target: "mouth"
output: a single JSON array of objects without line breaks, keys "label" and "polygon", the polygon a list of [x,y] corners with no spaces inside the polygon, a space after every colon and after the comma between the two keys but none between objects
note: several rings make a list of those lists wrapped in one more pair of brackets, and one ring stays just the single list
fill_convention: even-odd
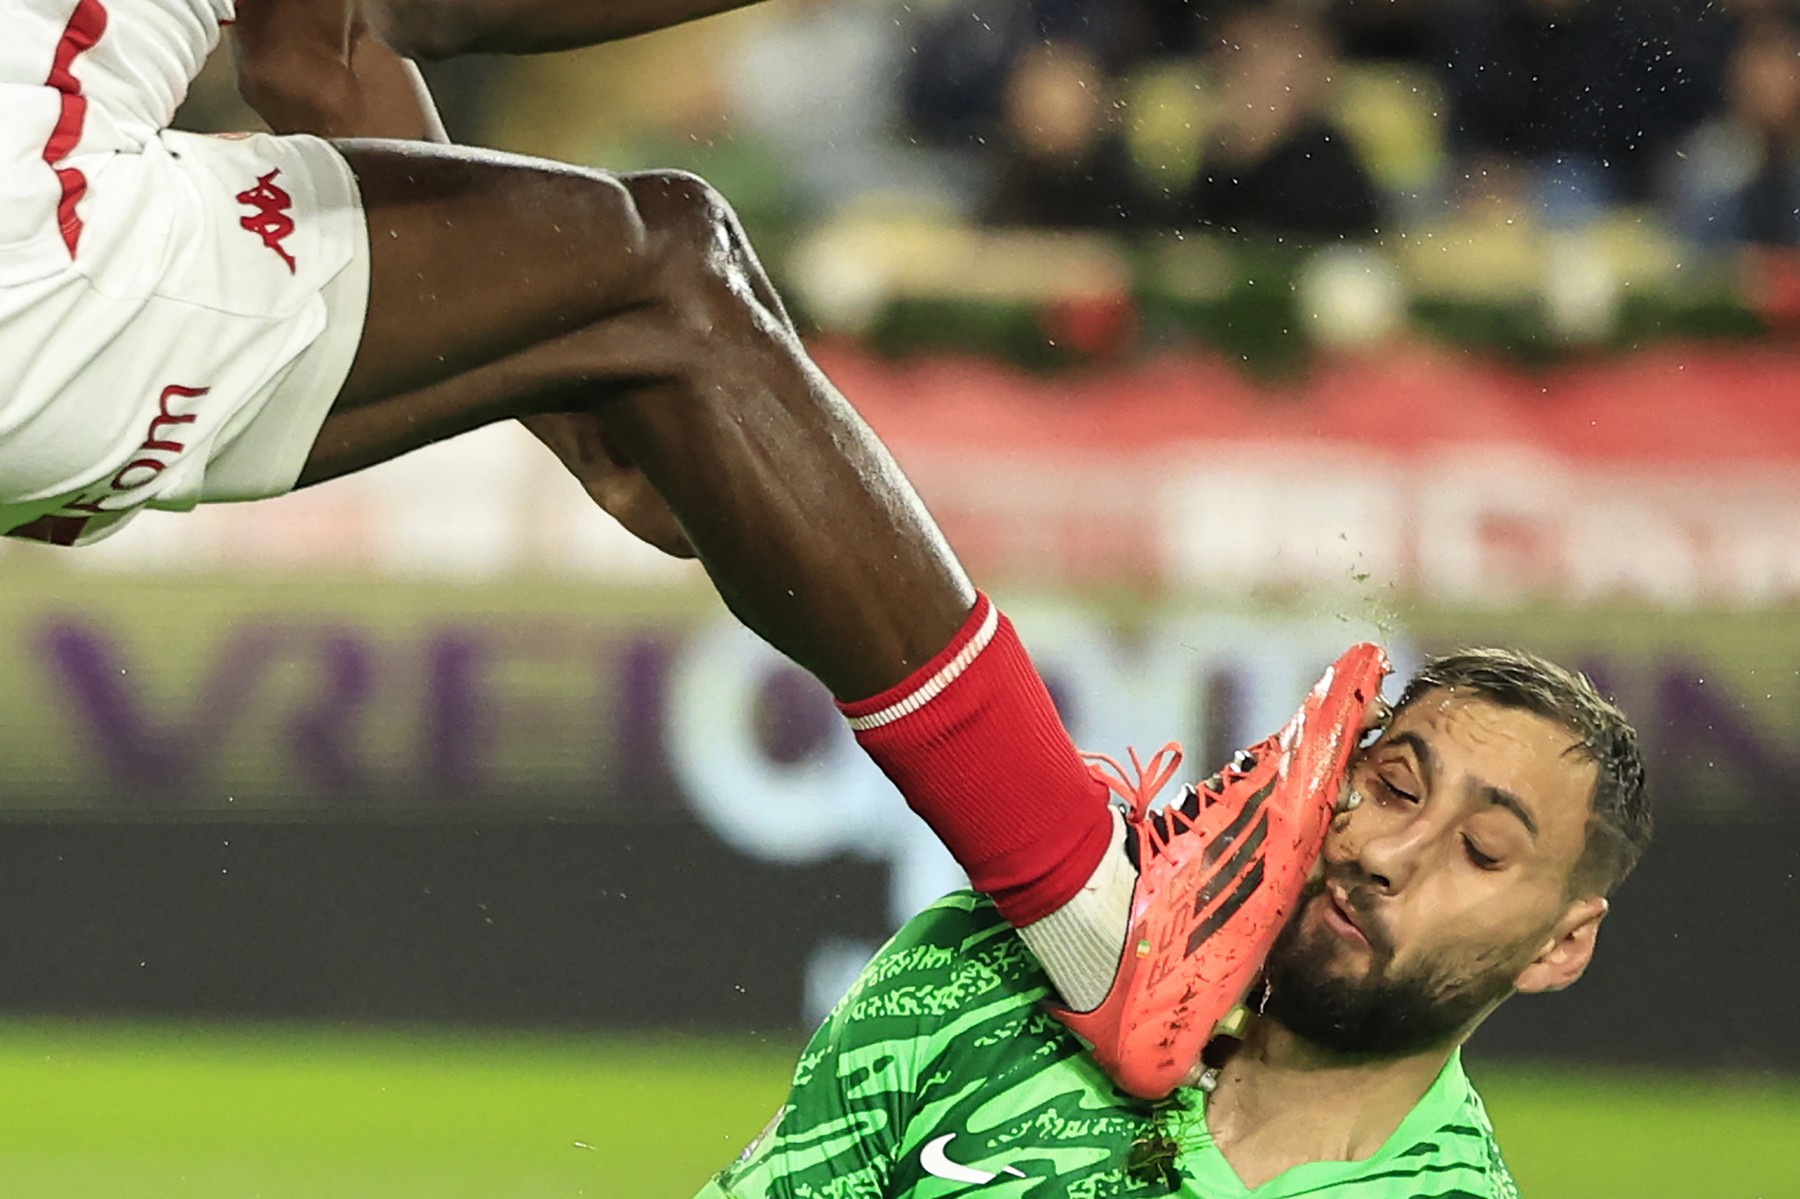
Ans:
[{"label": "mouth", "polygon": [[1343,891],[1334,886],[1321,891],[1320,898],[1323,902],[1322,919],[1326,926],[1343,939],[1366,948],[1371,948],[1370,940],[1363,931],[1346,901],[1347,897]]}]

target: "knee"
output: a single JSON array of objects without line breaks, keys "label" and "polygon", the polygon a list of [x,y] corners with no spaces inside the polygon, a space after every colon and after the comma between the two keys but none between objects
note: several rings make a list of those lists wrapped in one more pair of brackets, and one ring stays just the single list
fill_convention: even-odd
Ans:
[{"label": "knee", "polygon": [[507,203],[529,207],[544,217],[535,227],[537,239],[530,248],[536,253],[569,257],[573,249],[592,291],[610,307],[654,299],[663,290],[660,242],[634,192],[617,176],[603,172],[569,169],[540,172],[528,194],[509,197]]},{"label": "knee", "polygon": [[617,179],[633,199],[647,227],[669,236],[724,236],[736,241],[737,219],[725,197],[712,185],[698,175],[678,170],[650,170],[619,175]]},{"label": "knee", "polygon": [[673,291],[696,299],[699,292],[716,296],[720,286],[741,295],[746,279],[747,246],[734,211],[720,192],[700,177],[683,171],[661,170],[620,175],[644,229],[649,253]]}]

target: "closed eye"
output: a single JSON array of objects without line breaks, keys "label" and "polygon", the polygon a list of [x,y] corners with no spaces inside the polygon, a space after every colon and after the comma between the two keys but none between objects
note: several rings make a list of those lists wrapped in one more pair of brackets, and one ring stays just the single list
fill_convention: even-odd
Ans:
[{"label": "closed eye", "polygon": [[1408,804],[1418,804],[1418,796],[1398,788],[1384,776],[1377,773],[1375,777],[1377,783],[1386,796]]},{"label": "closed eye", "polygon": [[1470,838],[1464,835],[1463,840],[1466,855],[1472,864],[1483,870],[1489,870],[1496,869],[1500,864],[1499,860],[1486,854],[1479,850]]}]

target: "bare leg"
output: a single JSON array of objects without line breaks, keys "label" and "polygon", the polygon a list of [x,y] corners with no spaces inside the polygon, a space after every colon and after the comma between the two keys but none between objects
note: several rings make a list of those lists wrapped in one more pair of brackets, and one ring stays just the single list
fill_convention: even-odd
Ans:
[{"label": "bare leg", "polygon": [[346,410],[431,384],[649,302],[655,295],[647,234],[624,187],[610,176],[542,161],[410,143],[350,142],[340,145],[362,188],[371,246],[371,292],[364,339],[337,408]]},{"label": "bare leg", "polygon": [[[949,643],[969,613],[973,590],[933,523],[879,443],[808,360],[727,206],[697,179],[668,175],[618,180],[554,166],[386,144],[346,149],[362,181],[374,252],[371,309],[360,357],[309,462],[305,480],[329,478],[504,416],[519,416],[572,467],[601,505],[652,543],[699,548],[723,595],[744,622],[850,700],[885,690]],[[1104,976],[1123,932],[1069,904],[1114,836],[1103,792],[1087,774],[1018,643],[991,618],[981,626],[1000,639],[963,687],[956,747],[944,747],[929,730],[872,732],[889,750],[877,757],[970,873],[1018,924],[1067,906],[1078,936],[1039,937],[1037,945],[1094,941]],[[299,0],[246,15],[240,45],[261,52],[267,116],[287,128],[356,133],[437,128],[413,71],[370,40],[341,0]],[[651,15],[671,20],[668,2]]]},{"label": "bare leg", "polygon": [[394,144],[349,142],[344,150],[362,185],[373,251],[370,307],[363,347],[301,479],[311,484],[500,419],[579,408],[601,414],[611,437],[663,493],[736,615],[846,699],[872,694],[902,679],[949,641],[973,603],[973,589],[928,514],[878,441],[806,356],[726,204],[699,180],[675,174],[614,177],[549,164]]}]

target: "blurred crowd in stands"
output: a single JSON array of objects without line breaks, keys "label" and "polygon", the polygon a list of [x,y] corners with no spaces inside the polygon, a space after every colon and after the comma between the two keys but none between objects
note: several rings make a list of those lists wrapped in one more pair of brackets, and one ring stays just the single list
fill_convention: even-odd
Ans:
[{"label": "blurred crowd in stands", "polygon": [[[883,128],[968,160],[978,191],[973,210],[990,223],[1058,227],[1191,227],[1319,239],[1366,237],[1448,206],[1498,202],[1528,207],[1553,226],[1578,226],[1619,205],[1657,205],[1686,239],[1786,244],[1800,239],[1800,25],[1780,0],[955,0],[915,20],[884,20],[886,7],[820,0],[791,7],[749,42],[742,95],[792,93],[765,127],[775,139],[823,108],[847,113],[802,64],[836,58],[843,74],[831,85],[861,110],[832,136],[871,140]],[[856,181],[823,181],[817,202],[832,204]]]},{"label": "blurred crowd in stands", "polygon": [[[781,274],[798,243],[833,228],[862,227],[863,239],[814,256],[816,290],[851,296],[875,283],[836,276],[888,253],[884,296],[938,284],[895,281],[929,257],[939,275],[980,273],[967,256],[976,230],[1054,231],[1113,231],[1164,246],[1174,240],[1296,246],[1375,245],[1395,284],[1353,267],[1356,287],[1402,287],[1413,295],[1466,295],[1484,279],[1535,292],[1597,334],[1612,326],[1623,295],[1688,293],[1709,260],[1754,310],[1800,328],[1800,255],[1755,248],[1800,245],[1800,0],[772,0],[736,13],[593,51],[518,60],[464,60],[430,70],[457,139],[621,170],[673,165],[701,171],[730,197]],[[224,85],[197,95],[191,122],[203,127],[242,123]],[[965,232],[916,252],[893,229],[909,222]],[[1014,253],[1003,268],[1030,284],[1033,255]]]},{"label": "blurred crowd in stands", "polygon": [[[991,31],[964,8],[930,21],[905,83],[903,119],[935,144],[993,146],[984,217],[1006,223],[1096,226],[1133,223],[1250,231],[1312,240],[1367,237],[1446,208],[1496,203],[1528,210],[1553,227],[1579,226],[1620,205],[1660,205],[1683,235],[1698,241],[1792,242],[1800,236],[1800,42],[1791,14],[1773,0],[1045,0],[1013,6],[1011,24]],[[1133,119],[1133,110],[1160,115],[1162,130]]]},{"label": "blurred crowd in stands", "polygon": [[1314,240],[1367,237],[1457,208],[1494,204],[1530,210],[1555,227],[1575,227],[1622,206],[1657,209],[1683,238],[1702,243],[1800,241],[1800,26],[1785,0],[898,0],[776,0],[723,30],[698,27],[685,41],[714,43],[683,72],[682,101],[643,113],[647,129],[764,157],[771,174],[752,193],[775,192],[797,219],[817,218],[867,200],[941,204],[987,224],[1062,228],[1197,228]]},{"label": "blurred crowd in stands", "polygon": [[1682,239],[1700,244],[1800,242],[1800,19],[1791,0],[775,0],[745,12],[584,55],[454,66],[436,76],[453,128],[462,138],[622,168],[670,162],[706,168],[748,209],[801,224],[862,204],[926,207],[994,225],[1074,229],[1204,229],[1310,240],[1369,238],[1472,206],[1517,208],[1554,227],[1576,227],[1620,207],[1655,210]]}]

